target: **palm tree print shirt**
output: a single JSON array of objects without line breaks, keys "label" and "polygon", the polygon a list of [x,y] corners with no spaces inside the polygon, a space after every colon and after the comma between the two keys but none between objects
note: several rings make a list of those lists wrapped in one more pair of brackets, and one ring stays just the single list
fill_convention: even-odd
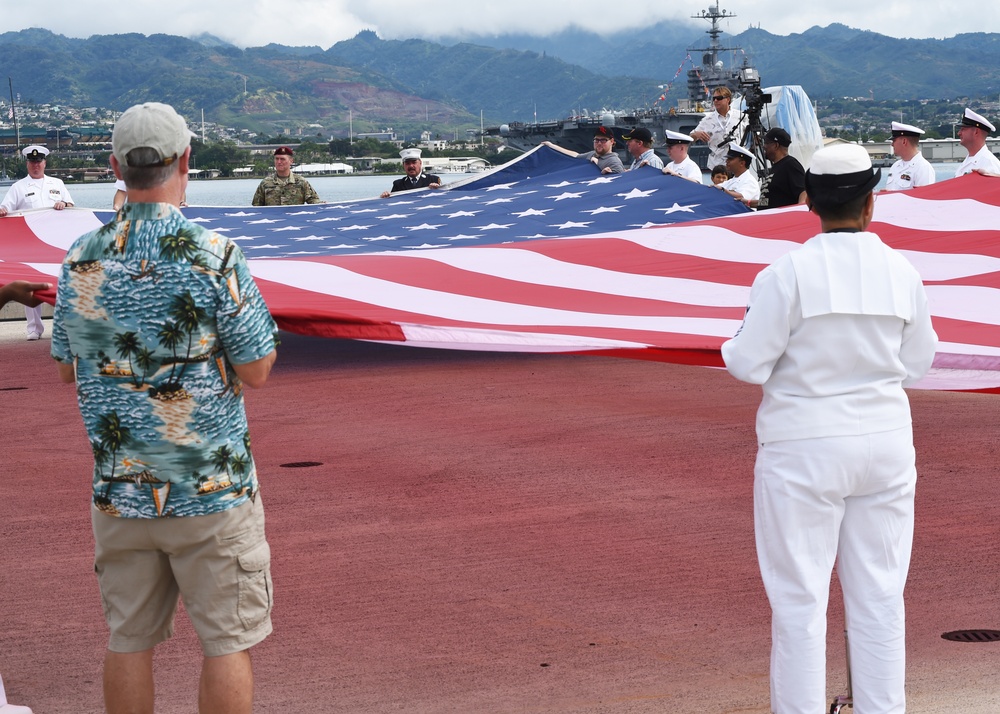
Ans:
[{"label": "palm tree print shirt", "polygon": [[75,365],[78,402],[94,455],[93,496],[94,506],[110,515],[140,518],[203,515],[232,508],[255,496],[258,487],[240,381],[231,366],[259,360],[276,348],[276,326],[251,276],[241,249],[232,241],[191,222],[170,204],[127,203],[110,223],[78,239],[69,249],[61,269],[53,324],[52,357],[61,362]]}]

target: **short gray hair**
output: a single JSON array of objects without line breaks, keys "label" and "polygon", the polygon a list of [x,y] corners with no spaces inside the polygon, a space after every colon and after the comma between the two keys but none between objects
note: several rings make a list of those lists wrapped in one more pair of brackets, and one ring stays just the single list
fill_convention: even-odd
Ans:
[{"label": "short gray hair", "polygon": [[131,150],[127,156],[129,165],[119,164],[123,179],[128,189],[148,190],[161,185],[171,178],[178,171],[178,166],[173,162],[163,166],[157,149],[146,147],[140,147]]}]

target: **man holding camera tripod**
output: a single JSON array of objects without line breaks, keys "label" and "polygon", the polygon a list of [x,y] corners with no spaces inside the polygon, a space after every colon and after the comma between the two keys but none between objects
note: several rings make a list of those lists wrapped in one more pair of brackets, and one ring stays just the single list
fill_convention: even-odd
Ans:
[{"label": "man holding camera tripod", "polygon": [[696,141],[702,141],[707,143],[710,149],[709,166],[724,165],[728,152],[728,143],[733,140],[740,141],[736,134],[737,128],[743,119],[743,115],[731,110],[732,92],[728,87],[722,86],[714,89],[711,94],[714,110],[707,113],[690,136]]}]

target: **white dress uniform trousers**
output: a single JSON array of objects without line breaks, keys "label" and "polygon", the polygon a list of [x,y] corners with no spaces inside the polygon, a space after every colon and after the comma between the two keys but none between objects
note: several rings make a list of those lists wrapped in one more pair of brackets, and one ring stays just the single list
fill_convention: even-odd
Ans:
[{"label": "white dress uniform trousers", "polygon": [[826,710],[826,648],[828,592],[835,562],[843,590],[857,714],[902,714],[905,710],[904,590],[912,545],[915,473],[909,402],[902,387],[922,377],[931,365],[937,342],[920,277],[902,255],[886,247],[874,233],[822,233],[761,272],[753,284],[749,307],[740,333],[721,347],[726,366],[737,379],[763,385],[763,397],[757,416],[758,453],[754,485],[755,534],[762,577],[772,611],[771,694],[775,714],[818,714]]}]

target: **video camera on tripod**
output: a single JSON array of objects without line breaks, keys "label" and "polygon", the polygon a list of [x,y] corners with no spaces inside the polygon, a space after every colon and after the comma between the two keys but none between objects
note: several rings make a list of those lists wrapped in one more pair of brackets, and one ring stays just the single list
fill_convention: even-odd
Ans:
[{"label": "video camera on tripod", "polygon": [[739,69],[739,85],[752,123],[755,115],[758,125],[760,121],[760,114],[765,104],[771,103],[772,95],[763,93],[758,71],[754,67],[744,66]]},{"label": "video camera on tripod", "polygon": [[742,134],[737,141],[754,155],[758,165],[758,176],[764,178],[769,172],[769,166],[764,153],[763,144],[763,135],[765,130],[761,121],[761,113],[765,105],[771,103],[773,95],[764,93],[761,88],[761,82],[758,70],[745,64],[738,71],[738,82],[745,106],[744,117],[732,130],[725,140],[730,141],[736,139],[736,135],[742,128]]}]

